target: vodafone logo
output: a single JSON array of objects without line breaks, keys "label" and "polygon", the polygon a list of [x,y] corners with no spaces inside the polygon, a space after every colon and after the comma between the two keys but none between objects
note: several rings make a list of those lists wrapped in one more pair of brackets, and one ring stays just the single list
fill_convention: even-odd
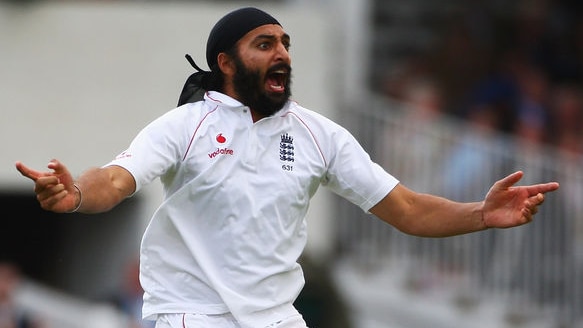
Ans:
[{"label": "vodafone logo", "polygon": [[227,139],[221,134],[223,133],[219,133],[216,137],[216,141],[222,144],[223,143],[225,143]]},{"label": "vodafone logo", "polygon": [[214,158],[219,155],[233,155],[234,153],[235,152],[231,149],[227,148],[217,148],[216,150],[208,154],[209,158]]},{"label": "vodafone logo", "polygon": [[[208,153],[209,158],[213,159],[214,158],[220,155],[233,155],[234,153],[233,149],[230,149],[226,147],[220,148],[222,147],[218,147],[217,149],[210,153]],[[220,144],[224,144],[227,140],[227,138],[220,133],[215,137],[215,140]]]}]

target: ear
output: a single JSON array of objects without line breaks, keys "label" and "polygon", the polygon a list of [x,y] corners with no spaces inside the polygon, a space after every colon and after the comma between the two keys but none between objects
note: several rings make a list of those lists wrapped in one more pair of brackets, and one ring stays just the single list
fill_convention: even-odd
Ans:
[{"label": "ear", "polygon": [[231,58],[225,53],[222,52],[218,54],[217,58],[217,62],[220,69],[223,73],[224,75],[229,76],[233,76],[235,72],[235,66]]}]

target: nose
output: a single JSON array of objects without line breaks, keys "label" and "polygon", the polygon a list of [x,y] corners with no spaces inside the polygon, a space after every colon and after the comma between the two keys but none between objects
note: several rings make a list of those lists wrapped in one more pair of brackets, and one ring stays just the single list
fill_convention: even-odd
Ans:
[{"label": "nose", "polygon": [[280,60],[286,62],[286,63],[290,63],[291,59],[288,48],[284,43],[280,42],[277,44],[276,51],[276,60]]}]

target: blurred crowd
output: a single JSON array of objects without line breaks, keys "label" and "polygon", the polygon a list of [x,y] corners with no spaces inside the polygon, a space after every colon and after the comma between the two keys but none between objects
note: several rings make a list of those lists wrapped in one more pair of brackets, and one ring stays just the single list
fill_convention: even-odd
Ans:
[{"label": "blurred crowd", "polygon": [[18,302],[17,295],[23,276],[18,265],[11,261],[2,259],[0,262],[0,328],[44,328],[43,322]]},{"label": "blurred crowd", "polygon": [[446,19],[435,29],[436,41],[429,47],[406,56],[397,70],[387,75],[379,91],[395,99],[424,108],[428,115],[447,113],[463,119],[478,121],[500,131],[512,134],[536,144],[554,145],[570,154],[583,154],[583,6],[583,2],[568,0],[535,0],[512,2],[503,7],[503,11],[492,2],[475,0],[468,2]]}]

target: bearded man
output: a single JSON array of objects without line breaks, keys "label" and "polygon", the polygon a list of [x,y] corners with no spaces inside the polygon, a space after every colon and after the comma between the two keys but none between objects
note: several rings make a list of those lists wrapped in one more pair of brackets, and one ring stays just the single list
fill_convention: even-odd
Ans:
[{"label": "bearded man", "polygon": [[514,186],[524,174],[519,171],[495,182],[483,201],[462,203],[410,190],[374,162],[353,136],[339,125],[291,100],[291,78],[290,37],[274,17],[257,8],[247,7],[232,11],[219,20],[210,33],[205,56],[211,72],[201,72],[200,87],[206,90],[202,100],[183,104],[154,120],[140,131],[125,151],[103,166],[89,169],[75,179],[64,164],[55,159],[50,162],[48,172],[36,171],[17,161],[16,167],[23,175],[34,181],[37,198],[43,209],[60,213],[69,212],[97,213],[109,210],[157,178],[161,180],[164,190],[164,199],[150,221],[142,239],[140,259],[140,280],[144,290],[143,317],[156,321],[156,328],[307,328],[306,322],[293,305],[304,285],[303,270],[297,262],[307,242],[306,215],[310,200],[321,185],[404,232],[419,236],[450,236],[493,228],[513,227],[529,222],[544,199],[544,194],[560,187],[554,182],[520,187]]}]

